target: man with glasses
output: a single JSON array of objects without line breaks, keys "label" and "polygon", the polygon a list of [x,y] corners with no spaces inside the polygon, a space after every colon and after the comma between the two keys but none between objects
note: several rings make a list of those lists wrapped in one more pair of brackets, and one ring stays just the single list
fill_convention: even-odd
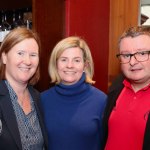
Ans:
[{"label": "man with glasses", "polygon": [[122,78],[116,82],[114,82],[109,92],[108,97],[108,103],[105,111],[104,118],[105,140],[104,144],[105,150],[150,150],[150,26],[139,26],[130,28],[125,32],[121,35],[119,42],[119,53],[116,55],[119,61],[121,66],[121,70],[123,74]]}]

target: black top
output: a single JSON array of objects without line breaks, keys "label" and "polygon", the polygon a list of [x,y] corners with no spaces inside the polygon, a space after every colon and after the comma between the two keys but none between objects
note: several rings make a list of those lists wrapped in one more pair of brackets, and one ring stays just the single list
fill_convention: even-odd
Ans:
[{"label": "black top", "polygon": [[[3,80],[1,81],[0,82],[0,150],[22,150],[21,141],[19,131],[15,114],[13,108],[12,103],[10,98],[8,89],[7,89],[6,85]],[[35,107],[39,121],[41,128],[44,140],[44,142],[45,150],[47,150],[47,136],[43,122],[42,115],[40,111],[39,97],[39,92],[32,87],[33,86],[28,86],[29,91],[32,96],[35,106]]]}]

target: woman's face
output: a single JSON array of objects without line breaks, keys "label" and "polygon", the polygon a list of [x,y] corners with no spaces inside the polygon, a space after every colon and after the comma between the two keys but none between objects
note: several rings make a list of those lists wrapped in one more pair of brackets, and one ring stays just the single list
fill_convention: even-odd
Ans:
[{"label": "woman's face", "polygon": [[63,84],[70,85],[75,83],[79,81],[83,73],[85,66],[84,60],[83,57],[83,53],[81,49],[77,47],[72,47],[74,48],[69,48],[65,50],[64,51],[60,56],[58,60],[57,61],[57,67],[58,73],[61,79],[61,81]]},{"label": "woman's face", "polygon": [[5,72],[6,78],[9,82],[18,83],[22,83],[27,84],[29,80],[34,74],[35,73],[39,63],[39,48],[37,43],[34,39],[30,38],[31,39],[26,39],[17,44],[12,48],[11,49],[7,54],[5,53],[2,54],[3,63],[6,65],[6,69]]}]

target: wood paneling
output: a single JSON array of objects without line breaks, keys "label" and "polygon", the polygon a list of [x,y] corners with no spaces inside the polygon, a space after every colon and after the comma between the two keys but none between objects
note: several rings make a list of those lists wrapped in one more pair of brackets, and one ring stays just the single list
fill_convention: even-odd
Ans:
[{"label": "wood paneling", "polygon": [[125,29],[132,26],[138,25],[139,8],[139,0],[110,0],[110,14],[109,35],[109,74],[108,72],[109,80],[109,85],[110,85],[112,81],[120,72],[120,65],[118,62],[118,61],[115,56],[118,52],[118,48],[117,43],[118,45],[118,39]]}]

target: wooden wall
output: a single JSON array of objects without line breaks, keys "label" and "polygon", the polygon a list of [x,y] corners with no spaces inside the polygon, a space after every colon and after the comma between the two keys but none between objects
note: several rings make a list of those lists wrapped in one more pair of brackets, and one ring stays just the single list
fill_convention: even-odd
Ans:
[{"label": "wooden wall", "polygon": [[139,4],[139,0],[110,0],[110,14],[109,35],[109,68],[108,75],[109,79],[108,84],[110,85],[112,81],[120,72],[120,65],[118,61],[115,56],[118,52],[118,48],[117,45],[118,39],[125,29],[132,26],[138,25],[139,8],[140,8]]}]

